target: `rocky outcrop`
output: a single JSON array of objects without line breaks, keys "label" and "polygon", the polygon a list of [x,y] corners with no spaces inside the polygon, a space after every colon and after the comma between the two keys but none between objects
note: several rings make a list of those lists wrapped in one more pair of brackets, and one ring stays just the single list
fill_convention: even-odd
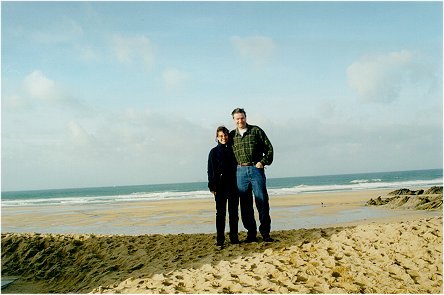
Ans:
[{"label": "rocky outcrop", "polygon": [[429,210],[442,209],[443,199],[442,186],[434,186],[424,192],[424,190],[419,190],[415,191],[407,189],[400,189],[389,193],[388,195],[393,197],[383,198],[380,196],[375,199],[371,199],[365,204],[368,206],[385,206],[391,208],[415,209],[418,210]]},{"label": "rocky outcrop", "polygon": [[425,192],[425,194],[441,194],[442,196],[443,192],[443,186],[434,186],[432,187]]},{"label": "rocky outcrop", "polygon": [[388,195],[393,195],[397,196],[402,195],[420,195],[424,193],[424,191],[425,190],[421,189],[417,191],[413,191],[408,189],[401,189],[388,193]]}]

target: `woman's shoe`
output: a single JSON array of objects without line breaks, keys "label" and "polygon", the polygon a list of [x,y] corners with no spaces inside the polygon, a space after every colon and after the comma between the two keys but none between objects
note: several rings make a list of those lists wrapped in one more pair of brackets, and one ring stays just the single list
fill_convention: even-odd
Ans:
[{"label": "woman's shoe", "polygon": [[269,236],[265,236],[263,239],[264,242],[274,242],[275,240]]}]

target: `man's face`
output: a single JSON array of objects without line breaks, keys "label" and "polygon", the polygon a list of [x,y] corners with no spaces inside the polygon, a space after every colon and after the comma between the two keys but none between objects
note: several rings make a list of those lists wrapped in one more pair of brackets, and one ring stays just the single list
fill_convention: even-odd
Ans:
[{"label": "man's face", "polygon": [[237,127],[238,128],[242,129],[246,128],[247,123],[246,120],[246,116],[242,113],[235,113],[233,116],[234,121]]}]

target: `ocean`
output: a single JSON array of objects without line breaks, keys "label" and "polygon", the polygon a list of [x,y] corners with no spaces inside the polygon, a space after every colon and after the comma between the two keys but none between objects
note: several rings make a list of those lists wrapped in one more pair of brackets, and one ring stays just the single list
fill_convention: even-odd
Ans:
[{"label": "ocean", "polygon": [[[208,190],[206,182],[162,184],[104,187],[61,189],[1,192],[1,203],[2,207],[76,205],[109,204],[119,202],[147,201],[181,199],[192,199],[213,198]],[[443,169],[431,169],[429,170],[401,171],[395,172],[366,173],[335,175],[277,178],[267,178],[267,184],[269,196],[290,195],[296,195],[304,193],[334,192],[343,191],[369,190],[411,188],[409,189],[424,188],[443,185]]]}]

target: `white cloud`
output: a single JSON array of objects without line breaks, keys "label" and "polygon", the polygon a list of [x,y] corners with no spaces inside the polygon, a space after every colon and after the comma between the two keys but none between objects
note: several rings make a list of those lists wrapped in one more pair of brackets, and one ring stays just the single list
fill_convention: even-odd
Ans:
[{"label": "white cloud", "polygon": [[113,52],[118,61],[122,63],[128,63],[126,64],[136,63],[140,61],[147,67],[151,67],[154,60],[154,49],[153,45],[151,41],[148,37],[144,36],[138,36],[128,37],[117,35],[112,39],[113,47]]},{"label": "white cloud", "polygon": [[273,55],[276,49],[276,46],[272,38],[261,36],[243,37],[235,36],[231,38],[231,42],[234,47],[239,54],[243,57],[251,60],[254,62],[261,64],[269,61]]},{"label": "white cloud", "polygon": [[162,78],[164,82],[165,87],[167,91],[171,91],[175,89],[187,80],[188,80],[189,77],[188,73],[179,70],[175,68],[169,68],[164,70],[162,74]]},{"label": "white cloud", "polygon": [[347,69],[347,75],[349,86],[357,92],[359,98],[364,101],[379,102],[385,103],[394,101],[398,98],[403,90],[411,80],[415,65],[414,60],[414,56],[409,50],[401,50],[403,51],[390,53],[384,55],[368,56],[350,65]]},{"label": "white cloud", "polygon": [[77,49],[79,53],[79,59],[86,61],[96,61],[100,59],[101,54],[91,46],[85,46],[81,47],[78,47]]},{"label": "white cloud", "polygon": [[75,146],[87,147],[88,146],[94,141],[94,137],[90,134],[81,126],[76,122],[75,121],[71,121],[68,123],[69,137],[71,139],[71,143]]},{"label": "white cloud", "polygon": [[41,31],[36,31],[31,34],[32,40],[39,43],[49,44],[64,43],[70,43],[75,41],[83,37],[84,33],[82,26],[75,21],[71,19],[66,18],[60,22],[52,25],[51,27]]},{"label": "white cloud", "polygon": [[49,106],[56,108],[64,108],[70,111],[81,111],[85,114],[90,113],[90,107],[88,106],[80,100],[76,98],[59,83],[46,76],[41,70],[34,70],[33,72],[24,77],[22,83],[19,88],[8,90],[2,97],[2,107],[6,110],[31,110],[36,107]]},{"label": "white cloud", "polygon": [[2,108],[5,109],[11,109],[16,110],[25,109],[29,107],[30,106],[29,101],[27,101],[24,97],[17,94],[12,94],[14,95],[2,95]]},{"label": "white cloud", "polygon": [[353,120],[332,121],[324,122],[307,116],[298,118],[281,124],[275,123],[261,126],[267,133],[275,149],[275,162],[269,167],[268,177],[277,177],[334,174],[373,171],[384,171],[424,169],[432,167],[439,167],[442,162],[442,128],[435,124],[428,122],[419,123],[414,121],[408,122],[400,120],[390,123],[378,121],[372,122]]},{"label": "white cloud", "polygon": [[[169,114],[134,108],[129,108],[110,113],[102,113],[93,118],[80,119],[76,118],[66,120],[62,127],[55,130],[42,140],[43,130],[33,130],[39,134],[37,143],[35,137],[23,136],[24,142],[16,142],[16,133],[10,132],[4,143],[7,151],[13,151],[20,148],[22,157],[13,156],[7,159],[5,168],[9,170],[14,166],[22,169],[32,161],[32,169],[28,169],[28,184],[23,183],[22,178],[17,177],[14,182],[8,177],[10,185],[25,186],[41,188],[54,186],[51,180],[56,177],[60,179],[59,185],[66,187],[79,186],[115,185],[156,183],[168,181],[175,182],[195,181],[205,179],[207,154],[214,143],[214,131],[182,117]],[[39,154],[39,162],[32,160],[37,150]],[[83,178],[82,183],[78,185],[79,177]],[[39,171],[46,171],[41,176]],[[71,175],[77,175],[74,180]]]},{"label": "white cloud", "polygon": [[336,109],[336,103],[332,100],[324,100],[322,101],[321,101],[318,108],[319,108],[319,111],[322,118],[330,118],[334,116]]},{"label": "white cloud", "polygon": [[56,101],[62,99],[62,95],[61,91],[54,81],[45,76],[41,71],[37,70],[25,77],[23,84],[25,90],[27,94],[34,98],[40,99],[46,101]]}]

